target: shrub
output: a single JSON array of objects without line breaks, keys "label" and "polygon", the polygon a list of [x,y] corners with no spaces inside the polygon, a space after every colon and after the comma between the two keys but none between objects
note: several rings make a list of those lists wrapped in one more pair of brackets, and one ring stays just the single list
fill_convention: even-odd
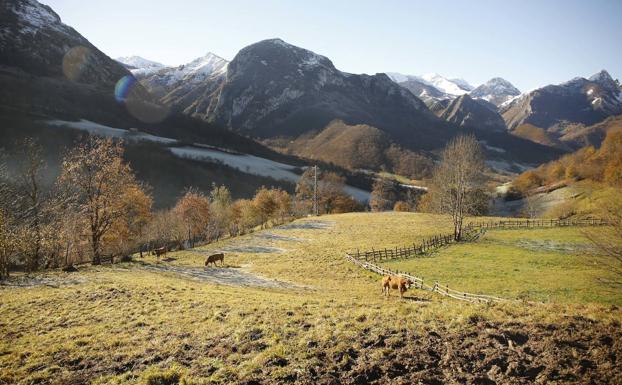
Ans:
[{"label": "shrub", "polygon": [[403,201],[397,201],[394,206],[393,209],[394,211],[403,212],[407,212],[411,210],[411,208],[409,204],[407,202]]}]

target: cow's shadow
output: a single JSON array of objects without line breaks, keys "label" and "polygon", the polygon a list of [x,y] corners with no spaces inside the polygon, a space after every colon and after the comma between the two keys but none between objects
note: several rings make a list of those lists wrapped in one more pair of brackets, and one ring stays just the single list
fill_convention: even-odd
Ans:
[{"label": "cow's shadow", "polygon": [[211,265],[211,264],[207,266],[204,266],[204,270],[217,268],[220,269],[229,268],[238,269],[242,267],[243,266],[231,264],[215,265]]},{"label": "cow's shadow", "polygon": [[423,302],[421,303],[431,302],[431,299],[421,297],[413,296],[403,296],[402,299],[414,302]]}]

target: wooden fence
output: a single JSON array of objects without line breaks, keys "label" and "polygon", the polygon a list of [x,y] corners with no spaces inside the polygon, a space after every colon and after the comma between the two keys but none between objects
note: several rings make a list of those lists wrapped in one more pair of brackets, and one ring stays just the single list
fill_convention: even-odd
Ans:
[{"label": "wooden fence", "polygon": [[[543,219],[531,220],[514,220],[470,222],[463,229],[463,240],[472,241],[477,239],[483,235],[488,229],[517,229],[540,228],[564,227],[575,226],[602,226],[608,223],[601,219],[556,220],[547,220]],[[425,239],[418,244],[413,243],[413,246],[408,246],[389,248],[372,248],[372,250],[362,251],[357,250],[355,253],[350,253],[357,259],[367,261],[378,261],[418,257],[422,256],[427,252],[455,242],[453,234],[448,234],[444,235],[436,235]]]},{"label": "wooden fence", "polygon": [[425,282],[423,278],[417,277],[406,272],[396,271],[382,267],[366,261],[362,261],[349,254],[346,254],[346,259],[363,268],[381,275],[385,275],[400,276],[409,279],[413,282],[413,287],[419,289],[428,291],[459,300],[475,303],[481,303],[502,302],[507,300],[493,296],[469,293],[450,289],[448,285],[441,285],[436,281],[432,283]]},{"label": "wooden fence", "polygon": [[[371,262],[420,256],[426,252],[455,242],[453,234],[434,236],[423,240],[420,244],[402,247],[375,249],[361,252],[358,250],[354,253],[346,253],[346,259],[363,268],[381,275],[395,275],[410,279],[415,288],[426,290],[455,299],[477,303],[485,303],[507,301],[504,299],[493,296],[469,293],[450,289],[448,285],[441,285],[436,281],[431,284],[424,282],[424,279],[405,272],[395,271],[377,265]],[[538,219],[534,220],[517,220],[469,222],[463,229],[463,239],[469,241],[476,240],[488,230],[493,229],[545,228],[575,226],[600,226],[607,225],[607,222],[601,219],[555,220]]]}]

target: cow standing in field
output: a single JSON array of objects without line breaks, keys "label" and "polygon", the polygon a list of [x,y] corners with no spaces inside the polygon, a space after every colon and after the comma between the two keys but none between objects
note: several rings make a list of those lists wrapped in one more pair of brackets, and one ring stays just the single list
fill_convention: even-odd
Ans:
[{"label": "cow standing in field", "polygon": [[216,266],[216,262],[219,261],[221,262],[221,266],[224,265],[224,253],[216,253],[218,254],[209,255],[206,260],[205,263],[205,267],[212,263]]},{"label": "cow standing in field", "polygon": [[153,251],[152,253],[156,255],[158,258],[162,255],[166,255],[167,251],[167,247],[165,245],[164,247],[153,249]]},{"label": "cow standing in field", "polygon": [[385,296],[390,296],[390,291],[391,289],[395,290],[399,290],[400,296],[401,298],[403,295],[410,287],[414,283],[409,279],[397,276],[385,276],[382,280],[382,291]]}]

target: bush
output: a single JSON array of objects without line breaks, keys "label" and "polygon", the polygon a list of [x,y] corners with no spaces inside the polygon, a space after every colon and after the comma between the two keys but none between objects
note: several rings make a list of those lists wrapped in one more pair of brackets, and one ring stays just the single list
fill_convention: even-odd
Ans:
[{"label": "bush", "polygon": [[403,201],[397,201],[394,206],[393,209],[395,211],[402,212],[406,212],[411,211],[411,207],[410,206],[407,202]]}]

